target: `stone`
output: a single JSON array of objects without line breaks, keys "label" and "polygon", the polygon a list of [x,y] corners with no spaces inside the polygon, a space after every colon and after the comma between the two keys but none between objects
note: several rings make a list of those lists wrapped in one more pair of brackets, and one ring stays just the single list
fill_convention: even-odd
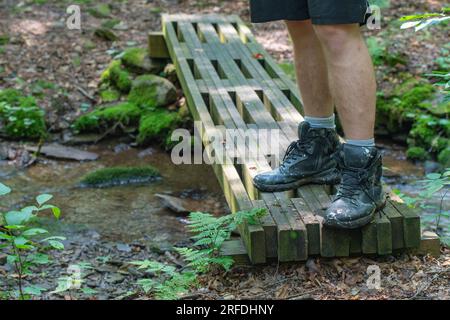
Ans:
[{"label": "stone", "polygon": [[130,48],[125,51],[121,59],[124,66],[129,70],[135,73],[140,74],[157,74],[163,71],[165,65],[165,61],[158,59],[151,59],[148,55],[147,50],[143,48]]},{"label": "stone", "polygon": [[[71,147],[64,146],[57,144],[49,144],[44,146],[39,150],[40,154],[42,154],[48,157],[60,159],[72,160],[83,161],[92,161],[97,160],[99,156],[94,153],[85,151]],[[38,147],[27,146],[26,150],[33,152],[39,151],[38,150]]]},{"label": "stone", "polygon": [[130,93],[128,97],[129,101],[144,109],[153,109],[159,107],[163,107],[175,102],[177,99],[177,94],[175,86],[171,82],[164,78],[154,75],[145,75],[137,77],[133,82]]}]

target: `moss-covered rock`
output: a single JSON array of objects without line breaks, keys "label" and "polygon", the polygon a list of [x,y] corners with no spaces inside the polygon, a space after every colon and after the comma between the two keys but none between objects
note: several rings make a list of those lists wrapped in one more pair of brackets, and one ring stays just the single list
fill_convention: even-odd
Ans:
[{"label": "moss-covered rock", "polygon": [[179,116],[177,113],[168,111],[163,109],[158,109],[158,110],[147,112],[141,119],[139,127],[139,134],[136,141],[140,144],[145,144],[149,142],[155,141],[162,142],[166,143],[168,137],[179,121]]},{"label": "moss-covered rock", "polygon": [[24,96],[20,91],[13,89],[6,89],[1,91],[0,92],[0,130],[9,137],[15,139],[37,139],[46,136],[45,112],[39,108],[33,96]]},{"label": "moss-covered rock", "polygon": [[119,90],[124,93],[128,93],[130,91],[132,84],[132,79],[130,74],[126,70],[122,68],[121,61],[119,60],[113,60],[110,64],[106,70],[102,73],[101,78],[101,84],[105,84],[105,83],[109,84],[113,86]]},{"label": "moss-covered rock", "polygon": [[74,129],[79,132],[95,132],[102,131],[109,128],[117,123],[120,123],[125,126],[137,125],[142,114],[142,110],[132,103],[124,102],[126,103],[120,103],[116,105],[101,107],[93,111],[78,118],[73,125]]},{"label": "moss-covered rock", "polygon": [[113,186],[151,182],[157,179],[160,175],[157,169],[151,166],[147,166],[143,167],[113,167],[100,169],[88,174],[81,179],[80,184],[83,187],[97,187],[95,188],[109,187]]},{"label": "moss-covered rock", "polygon": [[148,55],[147,50],[143,48],[130,48],[125,51],[122,57],[122,61],[124,65],[128,69],[132,72],[139,74],[157,74],[163,71],[165,65],[164,61],[156,59],[151,59]]},{"label": "moss-covered rock", "polygon": [[133,82],[132,88],[128,97],[129,101],[134,103],[140,107],[149,110],[159,107],[164,107],[176,101],[177,97],[176,88],[171,82],[164,78],[154,75],[145,75],[137,77]]},{"label": "moss-covered rock", "polygon": [[429,158],[429,154],[428,153],[424,148],[418,147],[412,147],[407,150],[407,155],[408,159],[415,160],[419,160],[423,161],[428,159]]}]

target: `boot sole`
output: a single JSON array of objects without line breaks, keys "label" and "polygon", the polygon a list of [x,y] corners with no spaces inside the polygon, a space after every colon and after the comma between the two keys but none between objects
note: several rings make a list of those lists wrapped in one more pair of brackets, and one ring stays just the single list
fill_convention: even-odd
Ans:
[{"label": "boot sole", "polygon": [[377,206],[370,215],[351,221],[347,222],[341,222],[336,220],[335,219],[331,225],[325,223],[326,226],[339,229],[350,229],[348,230],[361,228],[368,224],[373,220],[376,213],[384,209],[387,200],[385,196],[383,202],[377,205]]},{"label": "boot sole", "polygon": [[340,183],[340,176],[338,171],[334,168],[322,172],[321,173],[292,182],[291,183],[274,185],[265,185],[256,183],[255,181],[253,182],[257,189],[263,192],[279,192],[292,190],[308,184],[319,184],[332,185]]}]

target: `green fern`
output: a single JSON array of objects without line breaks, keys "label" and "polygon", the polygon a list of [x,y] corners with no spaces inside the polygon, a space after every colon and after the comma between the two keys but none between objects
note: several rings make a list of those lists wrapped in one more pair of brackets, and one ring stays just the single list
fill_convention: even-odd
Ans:
[{"label": "green fern", "polygon": [[208,272],[215,266],[220,267],[227,271],[231,268],[234,262],[231,257],[227,257],[219,256],[220,249],[223,243],[230,238],[232,231],[236,229],[240,224],[246,223],[251,225],[257,223],[266,213],[266,209],[256,209],[249,211],[243,211],[233,214],[219,217],[215,217],[209,213],[193,212],[189,215],[189,220],[188,229],[195,235],[191,238],[195,241],[194,248],[174,248],[187,264],[183,271],[177,271],[176,267],[165,264],[160,262],[147,260],[130,262],[135,265],[140,269],[145,269],[146,272],[154,275],[156,279],[151,278],[141,279],[137,283],[143,290],[146,294],[153,293],[157,299],[167,299],[171,300],[179,298],[197,284],[197,276]]}]

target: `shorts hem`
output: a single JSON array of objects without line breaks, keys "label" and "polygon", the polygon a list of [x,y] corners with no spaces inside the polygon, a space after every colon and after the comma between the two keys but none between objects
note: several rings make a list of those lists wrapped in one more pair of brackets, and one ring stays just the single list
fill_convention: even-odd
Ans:
[{"label": "shorts hem", "polygon": [[366,21],[358,19],[354,19],[342,18],[343,19],[335,18],[311,18],[312,24],[315,25],[337,25],[350,24],[354,24],[365,25]]}]

